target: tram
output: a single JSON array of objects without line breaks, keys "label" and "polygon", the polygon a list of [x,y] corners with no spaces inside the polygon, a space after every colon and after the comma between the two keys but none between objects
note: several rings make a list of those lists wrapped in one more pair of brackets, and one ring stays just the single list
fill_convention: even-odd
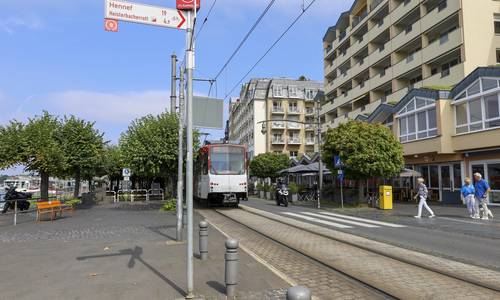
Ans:
[{"label": "tram", "polygon": [[245,146],[236,144],[220,143],[213,143],[207,142],[200,150],[195,164],[194,173],[194,196],[209,207],[220,205],[237,207],[240,201],[247,200],[248,195],[247,176],[247,154]]}]

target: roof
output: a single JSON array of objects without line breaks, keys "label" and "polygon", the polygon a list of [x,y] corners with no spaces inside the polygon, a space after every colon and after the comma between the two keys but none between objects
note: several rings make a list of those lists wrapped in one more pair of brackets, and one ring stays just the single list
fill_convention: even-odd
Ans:
[{"label": "roof", "polygon": [[448,98],[447,94],[446,97],[440,97],[442,91],[434,90],[432,89],[420,88],[418,89],[413,89],[408,93],[393,107],[393,111],[398,111],[403,108],[406,104],[414,98],[419,97],[437,100],[437,99],[444,98]]},{"label": "roof", "polygon": [[[315,162],[307,165],[299,165],[280,171],[279,173],[293,174],[302,173],[318,173],[319,171],[319,162]],[[324,174],[329,174],[330,172],[326,167],[324,164],[323,167]]]},{"label": "roof", "polygon": [[480,77],[500,77],[500,67],[478,67],[455,86],[451,91],[449,97],[453,99]]},{"label": "roof", "polygon": [[327,30],[323,38],[323,42],[332,42],[336,37],[336,27],[334,26],[330,26]]},{"label": "roof", "polygon": [[381,117],[385,120],[389,115],[393,113],[394,109],[393,105],[383,103],[378,106],[368,117],[366,121],[370,123],[377,121],[378,118]]}]

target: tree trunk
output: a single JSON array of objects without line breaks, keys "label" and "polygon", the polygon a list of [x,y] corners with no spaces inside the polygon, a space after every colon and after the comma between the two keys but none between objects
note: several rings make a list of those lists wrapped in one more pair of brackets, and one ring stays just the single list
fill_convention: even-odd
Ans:
[{"label": "tree trunk", "polygon": [[73,193],[74,198],[78,198],[80,195],[81,177],[81,175],[80,170],[78,170],[75,175],[75,179],[74,194]]},{"label": "tree trunk", "polygon": [[364,189],[365,181],[366,180],[360,179],[362,180],[358,180],[359,185],[358,192],[358,198],[359,203],[363,203],[365,199]]},{"label": "tree trunk", "polygon": [[44,201],[48,201],[49,199],[49,195],[48,191],[49,187],[49,174],[46,172],[42,172],[44,171],[40,172],[41,181],[40,186],[40,198]]}]

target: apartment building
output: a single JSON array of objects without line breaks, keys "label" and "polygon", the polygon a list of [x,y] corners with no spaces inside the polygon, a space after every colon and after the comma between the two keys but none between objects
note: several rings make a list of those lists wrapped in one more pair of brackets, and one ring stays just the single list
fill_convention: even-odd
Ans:
[{"label": "apartment building", "polygon": [[482,67],[474,71],[450,90],[414,89],[405,95],[397,105],[383,104],[364,120],[370,122],[387,124],[402,143],[407,167],[414,169],[421,173],[431,191],[431,199],[446,203],[460,203],[460,188],[465,177],[472,177],[473,173],[478,172],[490,183],[492,190],[490,201],[494,204],[500,204],[500,67]]},{"label": "apartment building", "polygon": [[500,1],[490,0],[356,0],[349,11],[342,14],[335,25],[328,29],[323,40],[324,48],[325,100],[322,106],[321,115],[324,131],[349,119],[355,119],[360,115],[369,114],[383,103],[398,103],[411,89],[434,86],[451,86],[455,85],[478,66],[489,66],[500,63]]},{"label": "apartment building", "polygon": [[247,145],[250,157],[267,152],[285,153],[293,157],[306,153],[311,153],[317,151],[316,126],[321,99],[324,95],[321,83],[308,80],[297,80],[282,78],[256,78],[243,85],[239,99],[233,99],[230,105],[229,130],[229,139]]}]

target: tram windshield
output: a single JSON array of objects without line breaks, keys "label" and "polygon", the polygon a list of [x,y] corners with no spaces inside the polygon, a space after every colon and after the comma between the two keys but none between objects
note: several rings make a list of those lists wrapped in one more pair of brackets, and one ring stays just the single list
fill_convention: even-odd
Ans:
[{"label": "tram windshield", "polygon": [[245,174],[245,151],[243,147],[221,146],[211,147],[210,164],[210,173],[217,175],[241,175]]}]

